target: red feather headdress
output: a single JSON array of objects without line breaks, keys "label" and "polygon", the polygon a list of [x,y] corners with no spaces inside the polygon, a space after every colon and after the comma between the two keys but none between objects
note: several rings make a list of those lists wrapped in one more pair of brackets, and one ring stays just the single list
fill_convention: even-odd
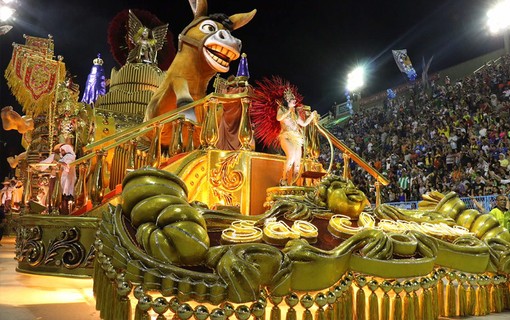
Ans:
[{"label": "red feather headdress", "polygon": [[279,141],[278,137],[281,129],[279,121],[276,119],[279,106],[282,103],[285,91],[290,88],[296,99],[296,105],[300,105],[303,98],[297,91],[297,87],[291,84],[287,81],[277,76],[273,76],[271,79],[265,78],[260,81],[257,81],[254,90],[254,94],[250,111],[250,115],[254,130],[255,138],[266,147],[279,147]]}]

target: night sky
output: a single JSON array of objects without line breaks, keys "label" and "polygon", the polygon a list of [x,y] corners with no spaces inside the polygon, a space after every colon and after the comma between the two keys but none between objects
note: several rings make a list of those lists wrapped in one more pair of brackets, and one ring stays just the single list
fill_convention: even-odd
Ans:
[{"label": "night sky", "polygon": [[[502,37],[491,36],[485,26],[485,16],[488,8],[493,1],[477,0],[459,0],[441,1],[419,0],[370,1],[366,0],[347,1],[343,0],[209,0],[209,13],[225,13],[229,15],[254,9],[258,11],[253,20],[232,34],[243,41],[243,50],[248,56],[252,85],[257,80],[274,75],[281,76],[297,86],[306,103],[324,115],[333,103],[345,101],[345,81],[347,73],[357,64],[365,64],[368,69],[367,83],[361,95],[367,96],[403,83],[405,79],[396,66],[391,53],[392,49],[407,49],[416,71],[421,74],[423,58],[427,59],[434,56],[429,72],[435,72],[477,56],[503,47]],[[0,67],[3,74],[12,52],[11,42],[24,43],[23,34],[45,37],[49,34],[53,35],[55,46],[55,54],[64,56],[67,68],[75,76],[75,82],[83,87],[95,56],[101,52],[108,78],[112,67],[119,65],[113,60],[107,41],[108,24],[114,16],[124,9],[143,9],[151,12],[164,22],[169,23],[169,30],[176,36],[192,19],[192,13],[187,0],[100,1],[94,0],[18,0],[18,6],[13,30],[0,38]],[[8,134],[0,128],[0,140],[9,142],[5,148],[0,144],[2,156],[17,153],[17,133]],[[0,79],[0,99],[2,106],[12,105],[19,110],[8,89],[3,75]],[[237,62],[233,62],[229,75],[237,71]]]}]

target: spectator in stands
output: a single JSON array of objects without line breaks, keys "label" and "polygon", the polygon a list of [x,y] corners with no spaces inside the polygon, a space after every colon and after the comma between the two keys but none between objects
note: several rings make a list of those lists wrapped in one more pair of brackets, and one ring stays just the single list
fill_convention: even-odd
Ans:
[{"label": "spectator in stands", "polygon": [[[354,150],[358,150],[366,161],[375,164],[381,161],[380,171],[390,180],[390,185],[382,189],[384,202],[394,200],[400,195],[399,185],[400,173],[406,168],[410,178],[409,196],[406,201],[420,200],[423,193],[433,189],[446,192],[460,188],[464,195],[491,195],[510,182],[509,166],[510,158],[509,126],[510,93],[506,97],[502,90],[507,87],[510,76],[510,56],[506,55],[496,63],[488,64],[474,74],[453,81],[437,79],[434,83],[432,94],[428,94],[417,84],[411,85],[388,104],[379,107],[362,109],[351,117],[349,126],[333,128],[332,132]],[[369,179],[361,178],[361,174],[359,180],[354,180],[355,185],[371,183]],[[370,186],[359,187],[368,191]],[[501,163],[499,153],[504,155]],[[372,145],[368,146],[370,140]]]},{"label": "spectator in stands", "polygon": [[504,195],[501,194],[496,197],[496,204],[495,206],[489,213],[497,219],[501,226],[506,227],[504,228],[509,229],[510,215],[508,199],[508,197]]}]

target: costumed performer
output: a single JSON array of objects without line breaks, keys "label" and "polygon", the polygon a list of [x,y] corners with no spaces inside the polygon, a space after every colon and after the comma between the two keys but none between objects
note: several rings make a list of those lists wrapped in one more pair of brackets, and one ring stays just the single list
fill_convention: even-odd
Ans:
[{"label": "costumed performer", "polygon": [[297,92],[296,87],[278,77],[272,77],[272,79],[264,79],[258,82],[254,90],[254,94],[250,111],[250,115],[254,128],[256,139],[266,147],[281,147],[286,155],[286,160],[280,183],[282,185],[294,184],[299,177],[303,150],[304,138],[303,128],[310,124],[312,120],[317,118],[317,112],[313,111],[306,119],[301,102],[302,98]]},{"label": "costumed performer", "polygon": [[60,148],[61,159],[57,160],[61,167],[61,185],[63,198],[67,200],[73,200],[74,192],[74,188],[76,180],[76,170],[75,166],[70,165],[76,158],[74,151],[72,146],[68,144],[63,144]]},{"label": "costumed performer", "polygon": [[[315,120],[318,112],[314,111],[304,121],[299,114],[295,112],[296,106],[296,99],[289,87],[284,93],[284,97],[279,105],[277,117],[281,127],[281,131],[279,137],[281,147],[285,153],[286,157],[286,161],[281,180],[280,181],[280,185],[285,185],[292,184],[297,180],[299,176],[302,153],[302,149],[304,142],[304,134],[302,128],[307,126],[314,118]],[[302,106],[298,106],[298,108],[302,108]]]}]

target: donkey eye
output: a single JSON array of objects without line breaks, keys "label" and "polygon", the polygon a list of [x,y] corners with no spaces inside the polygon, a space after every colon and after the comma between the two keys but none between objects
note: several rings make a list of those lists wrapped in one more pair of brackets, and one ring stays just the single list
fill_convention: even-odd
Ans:
[{"label": "donkey eye", "polygon": [[205,20],[200,26],[200,30],[205,33],[212,33],[217,31],[218,29],[217,24],[210,20]]}]

